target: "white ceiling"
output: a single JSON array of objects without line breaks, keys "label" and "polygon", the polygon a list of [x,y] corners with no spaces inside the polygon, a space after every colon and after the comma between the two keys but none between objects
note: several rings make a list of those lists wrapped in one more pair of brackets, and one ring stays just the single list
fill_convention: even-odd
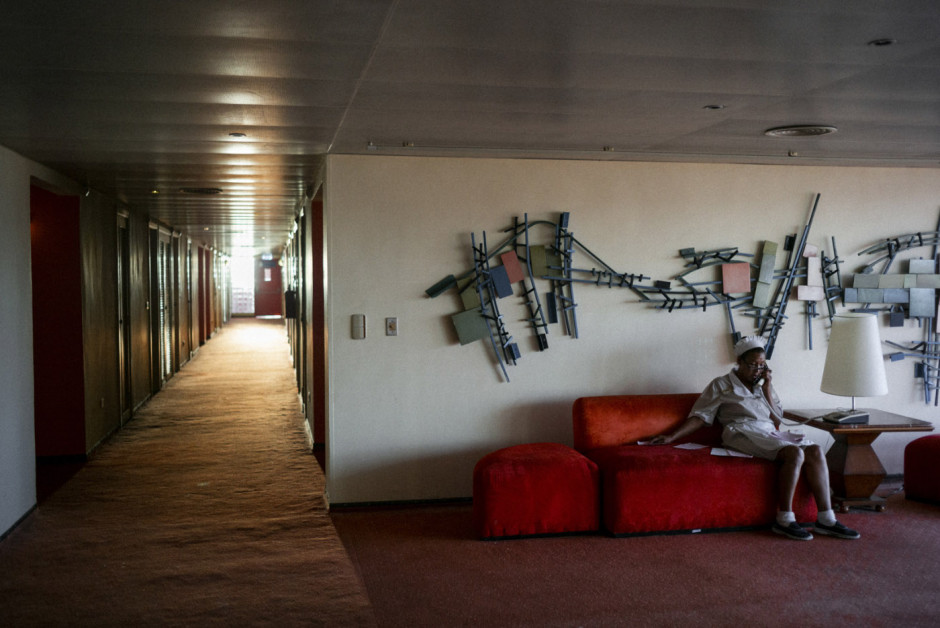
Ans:
[{"label": "white ceiling", "polygon": [[[240,245],[275,251],[284,243],[305,190],[317,179],[326,153],[341,153],[895,166],[940,168],[940,3],[936,0],[513,0],[16,0],[0,0],[0,144],[150,213],[155,218],[231,253]],[[792,124],[827,124],[839,131],[823,137],[779,139],[763,135],[767,128]],[[182,187],[219,187],[223,192],[214,196],[180,194]],[[894,45],[876,46],[868,42],[887,38]]]}]

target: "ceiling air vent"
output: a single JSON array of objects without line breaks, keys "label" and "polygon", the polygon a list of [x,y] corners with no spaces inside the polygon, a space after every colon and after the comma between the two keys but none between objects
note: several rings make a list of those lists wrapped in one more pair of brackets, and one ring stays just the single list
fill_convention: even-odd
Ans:
[{"label": "ceiling air vent", "polygon": [[215,187],[185,187],[180,189],[180,193],[191,194],[212,195],[221,193],[223,189]]},{"label": "ceiling air vent", "polygon": [[767,129],[764,134],[771,137],[811,137],[831,134],[837,132],[837,128],[829,125],[791,125]]}]

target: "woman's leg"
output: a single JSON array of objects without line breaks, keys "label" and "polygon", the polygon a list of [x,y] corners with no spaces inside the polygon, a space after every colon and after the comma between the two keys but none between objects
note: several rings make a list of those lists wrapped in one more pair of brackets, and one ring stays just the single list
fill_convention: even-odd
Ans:
[{"label": "woman's leg", "polygon": [[829,478],[827,462],[821,448],[817,443],[805,448],[805,462],[803,466],[806,479],[814,496],[819,511],[825,511],[831,509]]},{"label": "woman's leg", "polygon": [[800,448],[792,445],[785,447],[778,452],[777,459],[781,464],[778,470],[778,511],[785,512],[792,511],[792,503],[804,458],[804,453]]}]

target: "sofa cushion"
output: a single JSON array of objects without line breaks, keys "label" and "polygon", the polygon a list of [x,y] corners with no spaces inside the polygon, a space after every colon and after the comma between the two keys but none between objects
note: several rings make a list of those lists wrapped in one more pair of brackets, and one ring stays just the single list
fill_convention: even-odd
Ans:
[{"label": "sofa cushion", "polygon": [[[678,449],[673,446],[647,446],[628,445],[593,449],[586,454],[599,465],[601,474],[603,526],[610,532],[617,535],[650,533],[654,532],[765,526],[773,522],[776,511],[776,488],[777,467],[775,463],[755,458],[711,456],[710,447],[693,450]],[[802,479],[798,485],[793,507],[798,521],[813,521],[816,514],[815,502]]]},{"label": "sofa cushion", "polygon": [[596,464],[575,450],[558,443],[534,443],[511,446],[489,453],[478,461],[473,471],[473,517],[475,530],[480,538],[488,539],[504,537],[595,531],[600,527],[600,495],[598,471]]},{"label": "sofa cushion", "polygon": [[[683,423],[700,393],[682,394],[632,395],[583,397],[576,400],[573,409],[573,443],[576,450],[583,452],[598,448],[634,443],[645,438],[670,431]],[[693,442],[710,445],[721,445],[721,428],[718,424],[704,427],[686,438],[676,442]]]},{"label": "sofa cushion", "polygon": [[904,451],[904,488],[906,497],[910,499],[929,501],[940,503],[940,435],[927,435],[908,443]]}]

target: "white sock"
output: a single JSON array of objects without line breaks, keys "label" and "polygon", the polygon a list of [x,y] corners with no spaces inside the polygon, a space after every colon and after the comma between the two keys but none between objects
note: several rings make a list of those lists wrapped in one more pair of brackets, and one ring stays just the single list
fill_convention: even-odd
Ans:
[{"label": "white sock", "polygon": [[817,517],[817,521],[822,524],[828,526],[834,525],[837,521],[833,510],[831,508],[824,511],[819,511]]},{"label": "white sock", "polygon": [[778,511],[776,517],[777,523],[782,526],[785,527],[791,523],[795,523],[795,514],[791,511]]}]

